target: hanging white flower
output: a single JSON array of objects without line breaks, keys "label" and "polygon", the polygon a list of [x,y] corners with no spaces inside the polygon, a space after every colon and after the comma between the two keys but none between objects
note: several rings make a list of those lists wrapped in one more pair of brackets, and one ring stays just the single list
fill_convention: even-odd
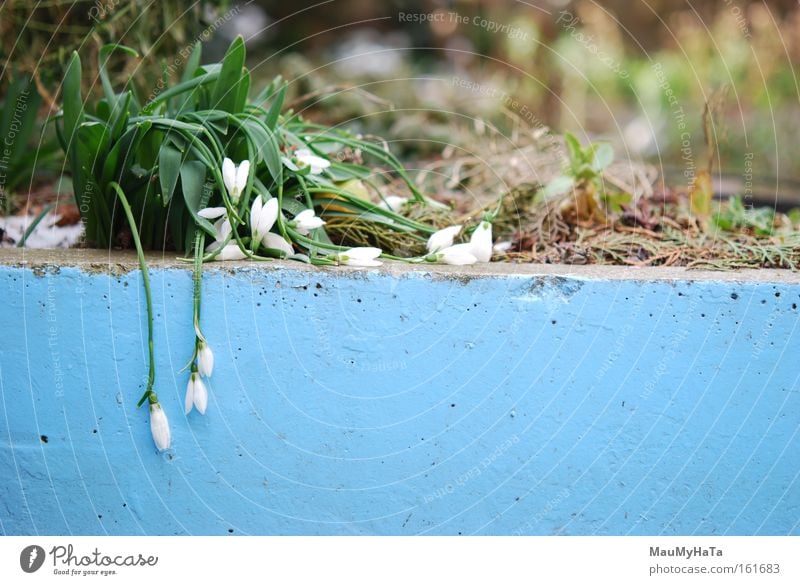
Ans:
[{"label": "hanging white flower", "polygon": [[197,358],[198,366],[198,370],[201,376],[205,377],[209,377],[213,374],[214,360],[214,355],[209,345],[204,341],[200,341]]},{"label": "hanging white flower", "polygon": [[208,400],[208,391],[198,372],[192,372],[188,381],[185,400],[185,413],[189,414],[194,406],[199,413],[204,415],[206,411]]},{"label": "hanging white flower", "polygon": [[323,220],[315,215],[314,209],[306,209],[298,214],[297,215],[292,222],[298,233],[305,236],[309,234],[311,230],[316,229],[325,224]]},{"label": "hanging white flower", "polygon": [[344,265],[360,267],[370,267],[379,266],[383,263],[375,259],[382,253],[382,249],[371,247],[356,247],[334,255],[338,262]]},{"label": "hanging white flower", "polygon": [[479,262],[490,262],[493,250],[492,229],[492,224],[486,221],[482,221],[475,229],[471,237],[470,242],[472,249],[472,253]]},{"label": "hanging white flower", "polygon": [[232,160],[226,157],[223,162],[222,169],[223,181],[230,197],[234,204],[237,203],[246,186],[250,167],[250,162],[247,160],[242,161],[238,166],[234,164]]},{"label": "hanging white flower", "polygon": [[159,451],[162,451],[169,448],[171,444],[171,435],[168,420],[159,402],[150,403],[150,423],[151,433],[155,444]]},{"label": "hanging white flower", "polygon": [[439,230],[430,236],[427,243],[427,248],[430,253],[434,253],[445,248],[452,246],[454,239],[462,229],[462,225],[453,225]]},{"label": "hanging white flower", "polygon": [[399,212],[403,207],[409,200],[409,198],[391,195],[384,198],[378,205],[378,207],[394,212]]},{"label": "hanging white flower", "polygon": [[473,249],[471,244],[458,244],[445,248],[436,254],[437,260],[449,265],[471,265],[478,261],[476,257],[473,253]]},{"label": "hanging white flower", "polygon": [[278,202],[277,198],[271,198],[266,203],[262,203],[261,195],[257,195],[254,200],[251,209],[249,221],[252,239],[253,242],[260,242],[265,235],[270,231],[278,217]]},{"label": "hanging white flower", "polygon": [[295,152],[294,159],[300,163],[301,167],[306,166],[310,166],[310,173],[315,175],[319,174],[331,165],[330,161],[322,157],[313,154],[310,149],[299,149]]}]

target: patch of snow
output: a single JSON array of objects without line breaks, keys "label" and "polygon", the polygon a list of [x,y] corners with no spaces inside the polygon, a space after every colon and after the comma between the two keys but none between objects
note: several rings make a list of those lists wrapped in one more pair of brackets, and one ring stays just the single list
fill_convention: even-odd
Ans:
[{"label": "patch of snow", "polygon": [[[42,249],[59,248],[69,248],[78,242],[83,233],[83,227],[81,223],[65,226],[57,226],[56,224],[60,219],[60,214],[48,213],[41,221],[27,239],[25,247]],[[15,247],[34,220],[36,216],[13,216],[0,218],[0,247]]]}]

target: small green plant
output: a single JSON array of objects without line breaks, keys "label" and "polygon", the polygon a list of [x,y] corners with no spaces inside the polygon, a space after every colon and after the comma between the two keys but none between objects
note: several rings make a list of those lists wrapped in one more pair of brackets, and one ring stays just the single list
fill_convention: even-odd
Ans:
[{"label": "small green plant", "polygon": [[772,209],[765,207],[744,207],[741,196],[732,196],[720,212],[713,215],[713,222],[720,229],[730,232],[741,232],[746,231],[758,236],[770,236],[775,232],[774,223],[775,215]]},{"label": "small green plant", "polygon": [[[379,266],[378,256],[415,262],[472,263],[491,259],[491,224],[482,221],[469,244],[448,245],[420,257],[398,258],[373,247],[352,248],[332,242],[325,229],[325,216],[351,217],[406,234],[424,244],[437,228],[401,214],[396,197],[383,197],[386,176],[400,177],[407,191],[409,204],[433,205],[418,189],[398,160],[382,143],[308,121],[292,111],[282,111],[287,86],[279,77],[250,100],[251,75],[245,67],[245,46],[241,36],[232,42],[221,64],[201,65],[201,45],[195,45],[180,82],[142,101],[130,82],[122,91],[115,91],[104,65],[115,50],[135,54],[131,48],[112,44],[101,48],[99,73],[104,96],[94,104],[84,102],[81,93],[81,59],[74,53],[67,68],[58,133],[70,165],[75,196],[90,241],[100,248],[124,244],[128,234],[138,254],[147,301],[149,344],[149,376],[139,405],[149,401],[154,442],[162,450],[170,445],[166,415],[156,396],[152,306],[145,249],[175,249],[194,262],[194,347],[188,365],[190,372],[185,404],[187,415],[193,408],[204,414],[208,395],[202,379],[211,375],[214,356],[201,328],[200,295],[202,263],[217,260],[288,258],[321,265]],[[385,168],[380,172],[352,161],[352,153]]]},{"label": "small green plant", "polygon": [[601,202],[613,210],[617,210],[620,206],[631,199],[627,194],[614,194],[606,193],[603,183],[603,171],[613,162],[614,154],[613,149],[609,143],[596,143],[583,147],[577,138],[568,132],[564,134],[567,151],[567,162],[562,173],[545,186],[541,193],[544,198],[553,198],[571,192],[575,196],[564,201],[561,210],[562,214],[573,216],[576,221],[589,221],[593,219],[603,219],[605,215],[600,204]]}]

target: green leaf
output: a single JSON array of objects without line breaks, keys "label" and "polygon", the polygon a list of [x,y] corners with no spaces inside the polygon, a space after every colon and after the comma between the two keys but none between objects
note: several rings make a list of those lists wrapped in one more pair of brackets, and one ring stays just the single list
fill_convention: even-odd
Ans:
[{"label": "green leaf", "polygon": [[204,111],[190,113],[185,116],[187,120],[191,120],[203,125],[213,130],[222,135],[227,135],[229,128],[229,114],[218,110],[204,110]]},{"label": "green leaf", "polygon": [[188,92],[196,93],[198,87],[208,84],[217,80],[219,76],[218,72],[213,72],[198,76],[174,86],[157,95],[146,107],[146,111],[150,112],[154,111],[157,105],[178,95]]},{"label": "green leaf", "polygon": [[578,139],[570,132],[565,132],[564,136],[566,145],[568,150],[568,155],[569,159],[572,164],[579,164],[582,159],[582,148]]},{"label": "green leaf", "polygon": [[367,179],[373,174],[372,170],[365,166],[348,163],[341,163],[333,162],[327,171],[328,176],[334,181],[344,181],[355,178],[360,179]]},{"label": "green leaf", "polygon": [[276,184],[283,184],[283,164],[281,160],[280,151],[277,140],[273,132],[262,122],[254,117],[248,116],[243,125],[248,132],[252,133],[256,149],[256,155],[258,160],[264,160],[271,177]]},{"label": "green leaf", "polygon": [[211,97],[211,105],[213,109],[218,109],[237,114],[238,94],[243,71],[245,56],[245,48],[243,39],[240,34],[231,44],[223,60],[221,69]]},{"label": "green leaf", "polygon": [[542,189],[541,194],[546,199],[560,195],[572,189],[575,180],[571,177],[562,175],[555,178]]},{"label": "green leaf", "polygon": [[109,120],[109,138],[112,142],[118,139],[126,129],[128,120],[130,115],[129,110],[132,95],[131,92],[126,92],[121,100],[117,101],[115,106],[112,110]]},{"label": "green leaf", "polygon": [[164,144],[159,151],[159,179],[163,201],[163,205],[168,205],[176,188],[180,174],[183,155],[180,151],[168,144]]},{"label": "green leaf", "polygon": [[[2,108],[2,115],[0,119],[0,143],[0,154],[5,161],[5,166],[9,167],[21,160],[32,150],[28,148],[31,137],[36,127],[37,114],[41,103],[41,97],[37,91],[35,86],[30,80],[20,77],[10,84]],[[6,177],[5,187],[10,188],[11,183],[20,183],[16,176]],[[40,149],[47,145],[41,144]]]},{"label": "green leaf", "polygon": [[271,130],[275,129],[284,102],[287,89],[287,85],[284,81],[281,86],[281,88],[273,100],[267,113],[265,121],[266,126]]},{"label": "green leaf", "polygon": [[200,65],[202,54],[202,44],[198,40],[195,44],[186,64],[181,80],[185,82],[190,80],[195,76],[196,72]]},{"label": "green leaf", "polygon": [[206,206],[210,195],[205,193],[205,185],[206,167],[201,161],[186,161],[181,166],[180,171],[181,185],[183,196],[187,209],[193,218],[196,224],[203,229],[213,237],[216,238],[217,234],[212,224],[206,219],[198,215],[198,211]]},{"label": "green leaf", "polygon": [[84,113],[81,92],[81,62],[77,52],[73,53],[64,75],[63,92],[63,113],[64,139],[68,146],[74,142],[76,130],[83,121],[84,117]]},{"label": "green leaf", "polygon": [[237,114],[244,111],[247,101],[251,80],[250,73],[245,69],[237,85],[236,91],[237,98],[234,107],[233,113]]},{"label": "green leaf", "polygon": [[292,215],[295,216],[307,209],[306,205],[297,200],[292,197],[288,197],[284,196],[282,200],[281,208],[286,211]]},{"label": "green leaf", "polygon": [[151,126],[151,121],[144,121],[130,127],[114,145],[107,155],[103,168],[101,180],[102,185],[106,185],[114,179],[118,182],[122,182],[122,178],[128,173],[133,173],[132,168],[136,163],[136,154],[145,135],[149,130]]},{"label": "green leaf", "polygon": [[609,210],[615,213],[619,213],[622,211],[622,207],[631,203],[632,197],[630,194],[622,192],[616,193],[605,193],[601,196]]}]

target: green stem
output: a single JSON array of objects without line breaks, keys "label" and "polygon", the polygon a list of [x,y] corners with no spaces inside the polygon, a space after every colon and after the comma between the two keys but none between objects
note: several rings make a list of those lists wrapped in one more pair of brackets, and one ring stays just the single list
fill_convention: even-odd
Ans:
[{"label": "green stem", "polygon": [[354,195],[348,191],[332,187],[326,186],[324,187],[307,187],[306,190],[310,193],[331,193],[339,196],[354,206],[359,208],[364,211],[388,218],[399,224],[423,233],[431,234],[437,231],[434,227],[423,224],[391,211],[377,206]]},{"label": "green stem", "polygon": [[[196,227],[195,238],[195,253],[193,279],[194,290],[193,299],[193,314],[194,326],[198,342],[205,340],[200,328],[200,312],[201,308],[202,276],[203,257],[205,234],[202,229]],[[197,342],[195,345],[195,357],[197,354]]]},{"label": "green stem", "polygon": [[108,185],[115,190],[125,212],[136,248],[143,279],[148,317],[148,345],[149,363],[148,382],[146,390],[136,405],[141,406],[146,400],[150,399],[150,404],[154,403],[155,394],[153,388],[155,377],[153,318],[153,312],[149,273],[138,231],[130,205],[120,185],[114,181]]}]

